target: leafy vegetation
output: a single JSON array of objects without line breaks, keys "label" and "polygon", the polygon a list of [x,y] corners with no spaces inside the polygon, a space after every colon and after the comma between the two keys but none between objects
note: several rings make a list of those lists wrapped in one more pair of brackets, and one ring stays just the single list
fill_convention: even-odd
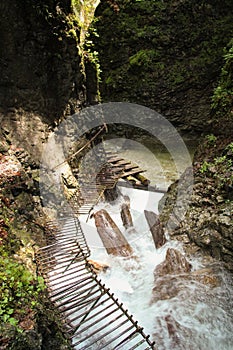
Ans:
[{"label": "leafy vegetation", "polygon": [[129,58],[129,62],[130,66],[143,68],[146,69],[150,69],[151,65],[152,62],[160,56],[158,52],[156,50],[152,50],[146,49],[148,50],[140,50],[135,54]]},{"label": "leafy vegetation", "polygon": [[211,134],[210,134],[206,136],[206,139],[209,145],[213,145],[211,146],[215,147],[217,138],[215,135]]},{"label": "leafy vegetation", "polygon": [[[117,1],[111,0],[99,3],[96,13],[97,20],[94,25],[100,37],[92,36],[91,40],[95,43],[95,49],[99,54],[99,59],[102,72],[100,88],[102,101],[127,101],[141,104],[162,112],[166,111],[168,115],[172,114],[175,121],[183,118],[192,120],[191,112],[196,108],[199,114],[193,112],[193,119],[205,122],[210,111],[210,102],[214,84],[218,78],[222,60],[222,52],[232,34],[232,19],[230,15],[233,9],[233,3],[228,0],[211,2],[193,2],[189,0],[181,1],[121,0]],[[200,99],[203,107],[199,111]],[[180,96],[185,96],[185,101]]]},{"label": "leafy vegetation", "polygon": [[84,1],[76,0],[72,0],[72,5],[74,9],[74,11],[79,22],[81,29],[80,41],[81,45],[83,45],[85,41],[86,36],[88,32],[89,27],[93,20],[95,9],[99,2],[99,0],[82,0]]},{"label": "leafy vegetation", "polygon": [[[17,244],[18,239],[9,232],[9,227],[3,219],[1,219],[0,224],[0,278],[1,282],[0,289],[0,318],[1,322],[8,323],[16,327],[22,319],[28,314],[29,310],[33,312],[39,304],[40,293],[45,290],[44,282],[42,277],[36,277],[26,268],[22,262],[15,259],[12,249],[19,248]],[[17,330],[21,330],[19,326]]]},{"label": "leafy vegetation", "polygon": [[232,111],[233,105],[233,38],[229,44],[227,49],[225,51],[224,59],[225,63],[222,69],[219,83],[214,92],[212,99],[212,108],[218,113],[216,114],[230,113],[233,119],[233,109]]},{"label": "leafy vegetation", "polygon": [[9,323],[14,326],[18,325],[20,319],[27,315],[29,308],[32,310],[36,308],[39,302],[38,299],[41,291],[45,290],[44,280],[40,277],[36,278],[21,264],[7,254],[1,245],[0,250],[0,278],[1,282],[0,291],[0,318],[2,322]]},{"label": "leafy vegetation", "polygon": [[[215,180],[217,188],[220,190],[225,190],[227,194],[231,199],[231,194],[233,190],[233,142],[230,142],[223,150],[219,156],[211,157],[202,161],[199,168],[199,173],[206,177],[212,178]],[[211,140],[209,135],[207,138],[207,144],[209,145],[209,149],[217,146],[217,142],[216,144],[217,138],[213,135],[211,135]]]}]

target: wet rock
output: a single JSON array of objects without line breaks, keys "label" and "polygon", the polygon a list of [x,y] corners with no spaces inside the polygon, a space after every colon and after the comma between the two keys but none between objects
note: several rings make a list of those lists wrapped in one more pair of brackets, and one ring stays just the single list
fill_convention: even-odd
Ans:
[{"label": "wet rock", "polygon": [[7,145],[7,143],[3,140],[1,140],[0,143],[0,155],[2,153],[6,153],[8,151],[9,147],[9,145]]},{"label": "wet rock", "polygon": [[88,262],[88,266],[89,264],[96,273],[105,272],[109,269],[109,265],[97,262],[93,260],[89,259]]},{"label": "wet rock", "polygon": [[144,209],[144,213],[150,229],[154,242],[156,249],[157,249],[163,246],[166,242],[165,234],[164,233],[164,229],[162,223],[161,223],[158,215],[153,212],[145,210]]},{"label": "wet rock", "polygon": [[130,209],[130,199],[128,195],[124,195],[123,198],[125,202],[129,207]]},{"label": "wet rock", "polygon": [[102,241],[108,253],[108,254],[112,254],[116,256],[128,257],[132,257],[133,252],[131,247],[124,236],[119,229],[106,210],[103,209],[93,214],[95,221],[96,227]]},{"label": "wet rock", "polygon": [[[190,337],[191,331],[178,322],[175,318],[175,316],[169,313],[170,314],[165,315],[161,317],[156,317],[154,327],[155,331],[153,334],[154,339],[156,339],[156,344],[161,350],[170,349],[175,349],[177,350],[184,349],[182,345],[182,338],[185,336],[186,339]],[[164,333],[166,334],[166,338],[164,338]],[[163,332],[160,332],[162,328]]]},{"label": "wet rock", "polygon": [[160,277],[156,279],[152,293],[151,304],[152,304],[160,300],[167,300],[177,296],[180,291],[181,291],[183,287],[182,280],[178,281],[177,277],[172,276],[168,276]]},{"label": "wet rock", "polygon": [[121,205],[121,217],[123,224],[123,226],[127,229],[133,227],[133,222],[132,217],[130,212],[130,208],[128,204],[125,203]]},{"label": "wet rock", "polygon": [[153,292],[151,300],[151,304],[159,301],[160,300],[168,300],[175,297],[180,293],[184,292],[188,286],[192,286],[196,285],[201,284],[209,288],[214,288],[219,286],[220,282],[218,278],[211,269],[202,269],[193,272],[189,274],[169,275],[157,278],[154,284]]},{"label": "wet rock", "polygon": [[154,275],[155,279],[151,304],[160,300],[166,300],[175,297],[189,286],[195,283],[200,283],[211,288],[218,286],[220,282],[213,268],[205,268],[194,271],[191,271],[191,265],[184,256],[178,251],[174,249],[170,248],[167,252],[165,261],[160,264],[155,268]]},{"label": "wet rock", "polygon": [[199,270],[193,271],[190,277],[191,279],[203,284],[207,286],[214,287],[218,286],[220,282],[216,275],[214,275],[214,271],[210,268],[204,268]]},{"label": "wet rock", "polygon": [[173,248],[168,248],[166,256],[165,261],[160,264],[155,268],[154,272],[155,284],[154,282],[153,294],[151,302],[155,302],[159,300],[164,300],[172,298],[176,296],[182,289],[182,277],[180,281],[177,277],[178,276],[188,275],[191,270],[191,265],[181,253]]},{"label": "wet rock", "polygon": [[159,276],[163,276],[169,274],[176,274],[187,273],[191,271],[191,265],[187,260],[184,255],[182,255],[179,251],[172,248],[168,248],[166,256],[165,261],[158,265],[155,269],[154,274],[155,278]]},{"label": "wet rock", "polygon": [[111,189],[106,189],[104,192],[104,196],[106,201],[109,202],[114,202],[118,197],[120,192],[119,191],[117,188],[118,187],[115,187]]},{"label": "wet rock", "polygon": [[163,223],[168,229],[171,239],[180,241],[184,243],[184,250],[189,253],[191,251],[198,250],[204,255],[209,255],[215,259],[223,261],[228,269],[233,270],[233,222],[232,218],[233,206],[233,202],[225,199],[227,195],[225,188],[220,186],[218,182],[213,178],[205,176],[201,177],[196,175],[194,181],[193,192],[190,198],[190,202],[185,216],[180,223],[171,221],[173,207],[176,200],[177,187],[173,184],[163,200],[163,206],[160,216]]}]

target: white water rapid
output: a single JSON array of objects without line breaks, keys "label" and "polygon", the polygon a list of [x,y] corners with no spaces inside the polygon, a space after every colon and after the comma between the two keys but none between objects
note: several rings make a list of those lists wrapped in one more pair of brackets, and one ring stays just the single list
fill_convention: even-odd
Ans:
[{"label": "white water rapid", "polygon": [[[94,212],[102,208],[106,209],[127,239],[133,249],[136,259],[126,260],[122,258],[108,255],[99,237],[95,226],[94,219],[88,219],[83,214],[80,218],[82,227],[86,236],[91,252],[91,259],[111,266],[108,271],[99,275],[101,279],[119,299],[144,329],[145,333],[150,334],[155,341],[157,350],[183,349],[188,350],[232,350],[232,312],[231,283],[230,276],[217,264],[213,267],[220,282],[218,286],[205,285],[197,281],[181,280],[176,282],[179,287],[179,293],[174,297],[152,303],[152,290],[154,286],[154,277],[153,273],[156,266],[164,260],[168,247],[173,247],[183,252],[181,243],[169,240],[162,248],[156,250],[151,234],[143,213],[145,209],[158,213],[158,203],[161,198],[162,194],[120,187],[122,194],[130,197],[130,206],[136,232],[133,233],[124,229],[120,216],[120,209],[121,199],[117,200],[114,204],[100,203],[94,208]],[[200,259],[193,259],[191,262],[193,271],[205,267]]]}]

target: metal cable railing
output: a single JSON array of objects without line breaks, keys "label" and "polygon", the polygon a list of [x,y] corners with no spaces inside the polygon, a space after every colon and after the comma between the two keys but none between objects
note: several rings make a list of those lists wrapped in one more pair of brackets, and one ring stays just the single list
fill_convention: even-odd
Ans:
[{"label": "metal cable railing", "polygon": [[92,349],[95,350],[107,349],[105,350],[155,349],[154,343],[145,334],[143,330],[119,301],[102,282],[98,277],[91,266],[88,262],[90,252],[79,221],[76,217],[68,217],[58,220],[57,224],[51,223],[47,226],[51,228],[51,233],[49,237],[49,243],[46,247],[40,248],[37,254],[37,259],[38,269],[45,279],[47,284],[51,300],[57,307],[65,321],[67,331],[73,347],[80,350]]},{"label": "metal cable railing", "polygon": [[[36,256],[38,269],[46,281],[51,301],[55,304],[64,320],[68,336],[74,348],[80,350],[131,350],[136,349],[140,350],[155,349],[155,345],[149,338],[131,315],[98,277],[88,259],[90,252],[87,242],[80,223],[76,216],[68,216],[48,224],[48,245],[39,249]],[[89,214],[106,189],[114,188],[121,175],[137,171],[144,171],[111,153],[106,153],[103,147],[97,154],[91,154],[83,175],[78,172],[78,179],[80,187],[68,200],[75,214]],[[95,173],[98,168],[98,164],[103,164],[102,168],[98,170],[98,174]],[[96,166],[92,165],[96,157]]]}]

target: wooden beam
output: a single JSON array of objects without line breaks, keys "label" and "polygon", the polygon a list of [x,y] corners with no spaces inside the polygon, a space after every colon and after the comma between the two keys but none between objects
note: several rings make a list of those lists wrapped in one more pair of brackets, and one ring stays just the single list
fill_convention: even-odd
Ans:
[{"label": "wooden beam", "polygon": [[125,172],[121,174],[121,178],[124,178],[131,175],[137,174],[143,172],[147,171],[146,170],[142,170],[138,168],[139,169],[133,169]]}]

